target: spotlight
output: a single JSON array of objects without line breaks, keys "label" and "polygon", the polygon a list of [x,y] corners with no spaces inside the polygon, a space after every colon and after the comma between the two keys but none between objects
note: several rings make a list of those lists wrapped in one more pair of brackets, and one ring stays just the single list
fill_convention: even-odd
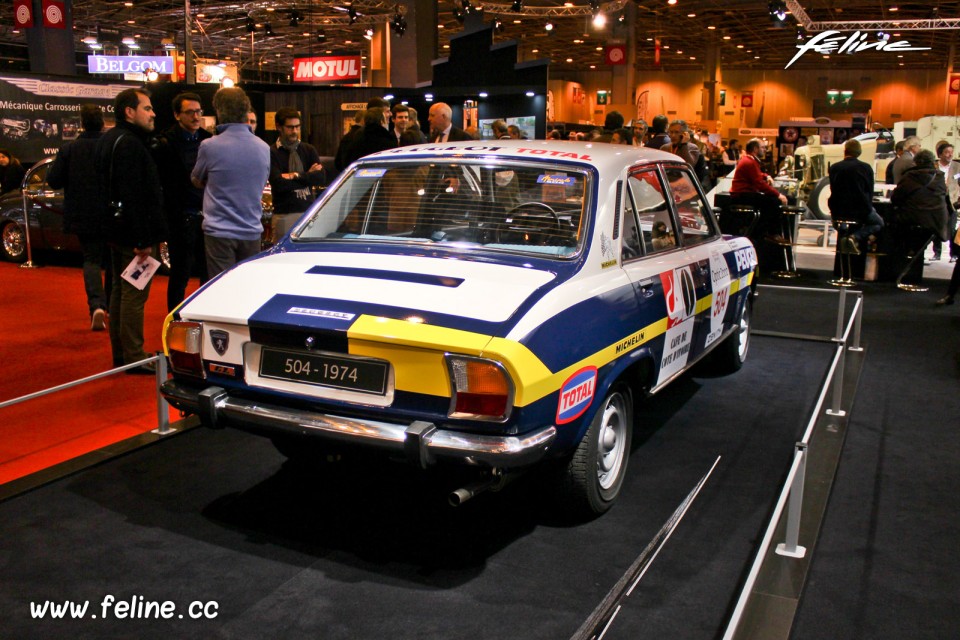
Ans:
[{"label": "spotlight", "polygon": [[291,11],[289,26],[294,27],[298,27],[300,22],[303,20],[303,15],[297,10],[295,9]]},{"label": "spotlight", "polygon": [[781,0],[771,0],[768,5],[769,12],[772,18],[780,22],[784,22],[786,18],[787,10],[785,3]]},{"label": "spotlight", "polygon": [[246,20],[246,28],[247,32],[254,32],[256,28],[256,24],[254,20],[253,19],[248,17]]},{"label": "spotlight", "polygon": [[888,41],[891,37],[889,33],[883,31],[879,31],[878,33],[877,31],[877,39],[880,40]]},{"label": "spotlight", "polygon": [[371,28],[369,28],[365,30],[364,34],[364,38],[371,41],[374,34],[374,30]]},{"label": "spotlight", "polygon": [[595,29],[599,29],[604,27],[606,23],[606,15],[598,11],[593,17],[592,23]]},{"label": "spotlight", "polygon": [[626,22],[626,16],[623,12],[618,16],[617,20],[617,24],[623,26]]},{"label": "spotlight", "polygon": [[461,9],[454,5],[453,12],[453,16],[459,23],[463,23],[465,19],[465,14]]},{"label": "spotlight", "polygon": [[317,42],[322,43],[326,42],[326,36],[325,31],[321,29],[317,32],[316,36]]},{"label": "spotlight", "polygon": [[265,23],[264,26],[264,32],[266,36],[273,36],[274,34],[271,23]]},{"label": "spotlight", "polygon": [[511,6],[511,12],[521,12],[523,9],[523,0],[514,0]]},{"label": "spotlight", "polygon": [[499,17],[494,17],[493,28],[496,33],[502,33],[504,30],[504,25]]},{"label": "spotlight", "polygon": [[796,40],[801,41],[805,39],[805,34],[803,29],[798,27],[796,35]]},{"label": "spotlight", "polygon": [[554,26],[552,22],[548,22],[544,24],[544,29],[549,32],[553,30]]},{"label": "spotlight", "polygon": [[357,20],[358,16],[357,12],[352,3],[348,8],[348,15],[350,24],[354,24]]},{"label": "spotlight", "polygon": [[600,0],[589,0],[589,6],[592,12],[596,12],[599,11],[600,7]]}]

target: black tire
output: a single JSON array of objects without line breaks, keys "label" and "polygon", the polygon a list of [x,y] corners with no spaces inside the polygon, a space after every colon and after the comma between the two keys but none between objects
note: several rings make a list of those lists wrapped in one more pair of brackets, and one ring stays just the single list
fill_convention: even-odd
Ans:
[{"label": "black tire", "polygon": [[19,224],[13,221],[9,221],[4,224],[0,230],[0,252],[2,252],[2,257],[7,261],[20,263],[25,261],[27,256],[25,235],[23,227]]},{"label": "black tire", "polygon": [[829,177],[822,177],[814,188],[810,195],[807,205],[814,219],[823,220],[831,220],[831,213],[827,204],[827,200],[830,194]]},{"label": "black tire", "polygon": [[610,509],[620,492],[626,472],[630,455],[633,427],[633,404],[631,391],[625,384],[617,383],[604,400],[574,453],[562,471],[559,498],[563,509],[575,517],[591,517],[599,515]]},{"label": "black tire", "polygon": [[712,364],[715,371],[721,374],[733,373],[741,369],[749,354],[750,334],[752,315],[752,300],[749,293],[737,318],[737,329],[717,346],[711,356]]}]

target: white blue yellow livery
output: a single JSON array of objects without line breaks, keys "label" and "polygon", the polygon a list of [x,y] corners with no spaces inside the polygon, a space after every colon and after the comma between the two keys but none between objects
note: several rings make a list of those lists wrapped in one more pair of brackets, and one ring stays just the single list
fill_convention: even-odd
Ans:
[{"label": "white blue yellow livery", "polygon": [[358,447],[401,455],[423,468],[443,461],[472,465],[487,474],[491,483],[541,462],[558,473],[556,487],[568,508],[591,514],[608,510],[619,492],[629,459],[634,401],[656,391],[708,354],[723,368],[736,371],[747,357],[756,257],[749,240],[722,235],[690,167],[671,154],[621,145],[500,140],[403,147],[367,156],[349,168],[276,247],[220,275],[183,303],[167,320],[164,338],[173,376],[161,389],[173,406],[199,415],[206,426],[239,428],[269,436],[287,454]]}]

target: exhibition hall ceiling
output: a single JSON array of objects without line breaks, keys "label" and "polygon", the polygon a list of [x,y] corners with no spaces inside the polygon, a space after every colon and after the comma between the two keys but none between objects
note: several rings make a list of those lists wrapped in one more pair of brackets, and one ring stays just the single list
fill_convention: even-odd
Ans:
[{"label": "exhibition hall ceiling", "polygon": [[[825,58],[823,52],[808,51],[793,64],[795,68],[816,69],[843,68],[946,69],[958,31],[950,28],[960,17],[960,0],[901,1],[893,0],[804,0],[798,4],[819,30],[798,34],[797,20],[788,10],[784,22],[773,20],[771,3],[794,6],[794,0],[666,0],[489,0],[439,0],[437,57],[446,56],[451,37],[462,32],[472,13],[482,11],[483,21],[499,24],[494,41],[518,41],[522,60],[550,58],[552,78],[560,78],[606,67],[605,46],[627,42],[631,32],[635,35],[636,53],[633,61],[638,71],[704,69],[716,51],[721,69],[782,69],[797,52],[797,45],[818,34],[831,22],[845,36],[854,34],[856,21],[885,21],[867,25],[868,42],[876,42],[877,27],[888,34],[888,44],[906,40],[910,47],[930,50],[867,50],[833,54]],[[191,0],[189,20],[193,48],[199,57],[236,60],[243,69],[287,73],[294,55],[368,51],[365,31],[403,23],[414,0],[259,0],[248,2],[217,0]],[[155,53],[165,41],[183,49],[185,22],[185,0],[71,0],[78,52],[90,49],[83,40],[98,36],[98,29],[111,29],[139,44],[139,53]],[[8,53],[20,50],[26,58],[26,35],[13,29],[13,2],[4,2],[0,14],[0,42]],[[595,26],[593,16],[598,12],[607,20],[604,26]],[[939,25],[937,29],[913,30],[907,27]],[[415,37],[409,22],[403,38]],[[120,44],[118,54],[127,54],[127,45]]]}]

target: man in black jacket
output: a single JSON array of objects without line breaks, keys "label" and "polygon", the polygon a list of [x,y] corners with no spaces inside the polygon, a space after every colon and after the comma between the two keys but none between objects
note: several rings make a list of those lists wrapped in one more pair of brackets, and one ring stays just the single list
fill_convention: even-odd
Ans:
[{"label": "man in black jacket", "polygon": [[429,141],[437,143],[460,141],[469,141],[473,139],[462,129],[452,126],[452,109],[448,104],[440,102],[434,104],[429,108],[428,115],[428,119],[430,127],[430,132]]},{"label": "man in black jacket", "polygon": [[301,115],[295,108],[283,107],[276,112],[275,123],[279,135],[275,144],[271,148],[271,163],[269,180],[271,187],[273,214],[271,221],[273,240],[278,242],[289,230],[299,217],[316,198],[316,190],[325,182],[325,173],[317,151],[312,145],[301,141]]},{"label": "man in black jacket", "polygon": [[64,226],[66,231],[78,236],[83,256],[83,276],[92,330],[101,332],[106,326],[106,312],[108,303],[102,271],[105,257],[105,246],[102,233],[101,208],[98,201],[98,176],[94,160],[95,149],[102,132],[104,122],[100,106],[92,103],[81,104],[80,115],[83,131],[77,139],[61,148],[47,175],[47,182],[54,189],[64,189]]},{"label": "man in black jacket", "polygon": [[932,238],[938,238],[943,241],[949,240],[948,223],[948,209],[950,205],[943,173],[938,170],[936,156],[930,150],[920,150],[913,159],[914,164],[905,170],[891,196],[891,201],[895,209],[897,222],[903,225],[909,225],[918,229],[916,241],[919,249],[925,248],[927,241]]},{"label": "man in black jacket", "polygon": [[[195,165],[200,144],[204,140],[213,136],[201,127],[203,114],[199,94],[186,92],[177,95],[173,100],[172,107],[177,122],[160,135],[155,156],[163,189],[164,205],[169,231],[168,245],[170,264],[167,294],[168,311],[172,311],[184,300],[186,290],[197,256],[204,256],[203,244],[202,217],[203,189],[191,184],[190,175]],[[206,281],[205,260],[200,260],[201,270],[200,284]]]},{"label": "man in black jacket", "polygon": [[[163,207],[163,195],[157,167],[150,150],[155,116],[149,95],[145,90],[130,88],[118,94],[113,104],[118,124],[98,140],[95,155],[100,187],[99,200],[103,208],[105,237],[110,246],[113,285],[110,300],[110,334],[114,366],[132,363],[150,357],[143,349],[144,308],[149,295],[150,282],[141,290],[120,277],[122,272],[134,259],[142,263],[153,254],[155,245],[167,239],[167,227]],[[155,367],[151,364],[127,371],[131,373],[153,374]]]},{"label": "man in black jacket", "polygon": [[873,208],[874,172],[871,166],[858,159],[862,151],[860,141],[851,138],[844,143],[844,159],[831,165],[829,169],[829,180],[831,191],[828,204],[834,220],[852,220],[860,223],[856,229],[844,239],[847,245],[846,249],[849,253],[858,254],[865,240],[879,232],[884,226],[883,220]]}]

